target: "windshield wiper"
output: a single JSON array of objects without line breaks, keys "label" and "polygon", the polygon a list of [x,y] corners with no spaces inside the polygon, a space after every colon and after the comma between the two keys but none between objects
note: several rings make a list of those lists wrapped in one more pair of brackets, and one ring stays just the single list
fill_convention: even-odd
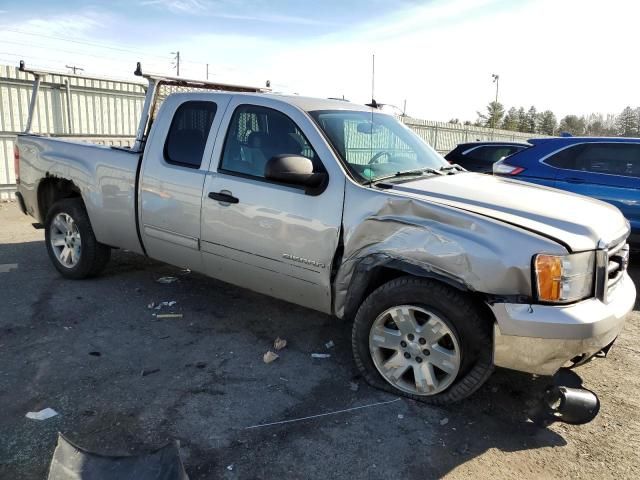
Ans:
[{"label": "windshield wiper", "polygon": [[377,183],[377,182],[391,179],[400,177],[413,176],[421,176],[427,173],[438,175],[445,175],[442,171],[438,170],[428,167],[424,168],[404,171],[399,171],[394,174],[373,179],[370,182],[370,184]]},{"label": "windshield wiper", "polygon": [[450,164],[452,165],[447,165],[443,166],[438,170],[441,172],[448,172],[452,170],[461,171],[461,172],[466,171],[464,168],[457,164]]}]

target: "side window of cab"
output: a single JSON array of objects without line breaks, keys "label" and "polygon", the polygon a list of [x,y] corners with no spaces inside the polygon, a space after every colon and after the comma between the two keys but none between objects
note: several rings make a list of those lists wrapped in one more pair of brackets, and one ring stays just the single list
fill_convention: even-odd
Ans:
[{"label": "side window of cab", "polygon": [[216,104],[210,101],[186,101],[177,108],[174,114],[164,147],[164,158],[167,163],[194,169],[201,168],[205,147],[217,108]]},{"label": "side window of cab", "polygon": [[291,155],[308,157],[312,162],[314,167],[314,172],[324,172],[324,169],[316,153],[305,136],[291,118],[279,111],[265,107],[253,105],[239,105],[233,115],[227,132],[219,170],[229,173],[259,178],[264,178],[265,166],[270,159],[277,155]]}]

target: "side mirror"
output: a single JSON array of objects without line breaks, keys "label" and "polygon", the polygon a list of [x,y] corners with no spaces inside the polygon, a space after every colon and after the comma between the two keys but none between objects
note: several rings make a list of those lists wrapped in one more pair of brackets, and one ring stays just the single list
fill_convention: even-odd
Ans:
[{"label": "side mirror", "polygon": [[313,173],[313,164],[310,159],[302,156],[284,154],[274,156],[266,163],[264,175],[266,179],[288,184],[297,185],[312,188],[320,187],[325,182],[327,175],[324,173]]}]

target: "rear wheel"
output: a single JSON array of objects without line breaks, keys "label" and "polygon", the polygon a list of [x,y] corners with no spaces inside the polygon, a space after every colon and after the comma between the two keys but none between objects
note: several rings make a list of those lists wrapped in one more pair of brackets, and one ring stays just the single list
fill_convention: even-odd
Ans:
[{"label": "rear wheel", "polygon": [[478,389],[489,377],[493,371],[491,329],[491,323],[480,315],[476,304],[462,293],[437,281],[411,277],[403,277],[394,280],[375,290],[359,308],[353,327],[352,342],[356,364],[368,382],[374,386],[421,401],[434,404],[452,403],[466,398]]},{"label": "rear wheel", "polygon": [[86,211],[80,199],[73,198],[60,200],[54,204],[48,213],[45,222],[45,242],[49,256],[56,269],[66,278],[79,279],[97,275],[103,270],[110,258],[111,248],[99,243],[96,239]]}]

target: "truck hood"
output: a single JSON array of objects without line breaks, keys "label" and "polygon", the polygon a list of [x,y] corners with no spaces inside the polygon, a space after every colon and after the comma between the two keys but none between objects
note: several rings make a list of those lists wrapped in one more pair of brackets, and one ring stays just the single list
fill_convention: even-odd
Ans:
[{"label": "truck hood", "polygon": [[539,185],[483,174],[467,172],[453,175],[432,176],[394,185],[392,191],[414,198],[447,205],[496,219],[537,232],[565,244],[573,251],[591,250],[597,247],[599,240],[609,244],[627,234],[629,229],[628,223],[619,210],[612,205],[587,197]]}]

